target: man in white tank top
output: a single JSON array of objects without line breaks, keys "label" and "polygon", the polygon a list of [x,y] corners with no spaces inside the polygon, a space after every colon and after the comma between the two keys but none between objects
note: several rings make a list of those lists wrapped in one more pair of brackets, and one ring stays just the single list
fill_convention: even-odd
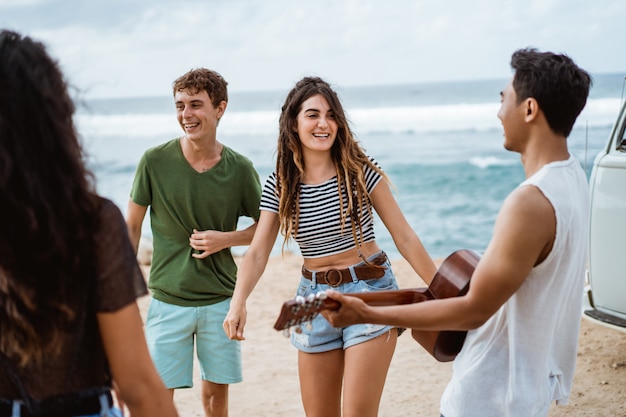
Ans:
[{"label": "man in white tank top", "polygon": [[453,375],[441,399],[441,414],[446,417],[527,417],[546,416],[552,403],[566,404],[571,390],[576,358],[586,261],[589,206],[587,179],[579,163],[568,151],[567,140],[576,119],[585,105],[591,83],[590,75],[580,68],[567,56],[529,49],[514,52],[511,63],[515,75],[501,93],[501,107],[498,114],[504,129],[504,148],[520,154],[526,178],[505,200],[496,220],[492,239],[472,275],[469,291],[462,296],[399,306],[373,307],[356,298],[334,293],[328,295],[342,304],[340,310],[322,313],[334,326],[341,326],[361,322],[392,325],[419,330],[468,330],[465,342],[453,365]]}]

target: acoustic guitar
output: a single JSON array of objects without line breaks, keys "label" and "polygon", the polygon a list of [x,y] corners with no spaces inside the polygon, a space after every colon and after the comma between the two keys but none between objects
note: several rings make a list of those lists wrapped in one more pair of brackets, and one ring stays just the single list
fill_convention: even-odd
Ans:
[{"label": "acoustic guitar", "polygon": [[[481,256],[475,251],[464,249],[454,252],[445,259],[438,269],[433,279],[428,287],[419,288],[345,294],[345,295],[359,298],[372,306],[381,306],[409,304],[430,300],[461,296],[467,293],[473,272]],[[277,330],[287,331],[291,328],[313,320],[322,310],[335,310],[340,307],[340,303],[328,298],[325,292],[321,291],[306,298],[299,296],[284,303],[274,327]],[[412,337],[437,360],[441,362],[452,361],[461,350],[467,333],[466,331],[425,331],[412,329]]]}]

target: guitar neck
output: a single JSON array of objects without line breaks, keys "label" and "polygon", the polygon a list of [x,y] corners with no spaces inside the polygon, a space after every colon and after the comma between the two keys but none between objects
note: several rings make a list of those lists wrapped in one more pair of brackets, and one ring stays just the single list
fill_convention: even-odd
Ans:
[{"label": "guitar neck", "polygon": [[[367,304],[371,306],[386,306],[406,304],[411,304],[429,300],[434,298],[427,288],[417,288],[413,289],[406,289],[379,291],[375,292],[351,293],[344,294],[344,295],[361,299]],[[319,307],[319,311],[324,310],[334,310],[340,308],[340,302],[327,298],[324,299]]]},{"label": "guitar neck", "polygon": [[[413,289],[405,289],[369,292],[344,294],[347,296],[359,298],[369,305],[374,306],[384,306],[416,303],[428,300],[434,298],[428,289],[429,288],[417,288]],[[338,308],[337,304],[334,308]]]},{"label": "guitar neck", "polygon": [[[274,326],[275,330],[282,330],[301,323],[312,320],[318,313],[324,310],[334,310],[340,308],[340,303],[327,297],[320,297],[320,292],[317,296],[310,300],[303,299],[299,302],[295,300],[291,300],[285,303],[282,308],[279,317]],[[427,288],[418,288],[416,289],[407,289],[345,294],[345,295],[361,299],[369,305],[376,306],[383,306],[405,304],[411,304],[434,298]]]}]

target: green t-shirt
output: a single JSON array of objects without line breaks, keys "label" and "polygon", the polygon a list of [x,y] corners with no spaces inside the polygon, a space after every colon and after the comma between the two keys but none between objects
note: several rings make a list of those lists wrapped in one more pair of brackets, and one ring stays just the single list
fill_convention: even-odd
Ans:
[{"label": "green t-shirt", "polygon": [[194,250],[189,246],[189,239],[193,229],[202,230],[236,231],[239,217],[246,216],[258,221],[261,188],[258,174],[249,159],[224,145],[220,162],[208,171],[200,173],[193,169],[183,155],[179,139],[174,139],[159,146],[147,150],[139,162],[131,192],[131,198],[134,203],[144,206],[150,206],[150,218],[153,237],[153,257],[148,285],[154,298],[167,303],[183,306],[194,306],[214,304],[231,297],[234,289],[237,269],[229,247],[204,259],[196,259],[191,256]]}]

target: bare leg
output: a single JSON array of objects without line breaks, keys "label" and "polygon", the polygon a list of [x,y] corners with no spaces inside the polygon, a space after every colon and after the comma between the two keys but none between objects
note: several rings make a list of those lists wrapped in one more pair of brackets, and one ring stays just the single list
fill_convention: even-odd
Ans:
[{"label": "bare leg", "polygon": [[343,417],[377,417],[381,398],[389,366],[395,350],[397,339],[397,328],[390,331],[372,340],[347,348],[345,352],[344,379]]},{"label": "bare leg", "polygon": [[298,352],[298,363],[300,384],[302,400],[305,411],[306,417],[341,417],[341,398],[344,358],[344,354],[343,349],[338,349],[327,352],[317,353],[310,353]]},{"label": "bare leg", "polygon": [[207,417],[228,417],[228,384],[218,384],[204,380],[202,382],[202,401],[204,410]]}]

